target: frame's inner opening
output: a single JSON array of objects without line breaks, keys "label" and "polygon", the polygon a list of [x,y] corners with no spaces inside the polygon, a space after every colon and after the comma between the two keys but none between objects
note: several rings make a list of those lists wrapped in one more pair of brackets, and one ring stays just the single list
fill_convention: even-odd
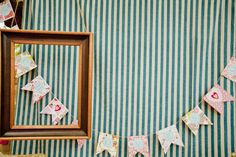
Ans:
[{"label": "frame's inner opening", "polygon": [[20,44],[15,44],[15,63],[17,63],[15,74],[17,77],[15,83],[15,87],[14,126],[43,126],[47,127],[52,126],[65,125],[70,126],[74,120],[78,120],[79,105],[79,84],[80,76],[79,71],[80,59],[80,46],[52,45],[21,44]]}]

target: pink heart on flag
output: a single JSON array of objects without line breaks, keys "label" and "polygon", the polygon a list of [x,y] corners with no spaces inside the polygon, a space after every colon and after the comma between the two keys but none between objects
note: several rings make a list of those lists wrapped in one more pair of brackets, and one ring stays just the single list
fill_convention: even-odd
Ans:
[{"label": "pink heart on flag", "polygon": [[61,110],[61,107],[58,105],[55,106],[55,111],[57,111]]},{"label": "pink heart on flag", "polygon": [[215,99],[219,99],[219,94],[218,96],[217,92],[212,92],[214,93],[210,96]]}]

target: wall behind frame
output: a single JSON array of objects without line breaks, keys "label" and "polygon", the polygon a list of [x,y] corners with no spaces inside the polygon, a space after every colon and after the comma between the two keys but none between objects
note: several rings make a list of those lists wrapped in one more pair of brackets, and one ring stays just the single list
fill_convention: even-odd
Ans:
[{"label": "wall behind frame", "polygon": [[[200,101],[205,92],[214,85],[231,56],[235,55],[234,48],[235,44],[235,0],[179,0],[175,1],[169,0],[164,1],[132,0],[83,0],[79,1],[74,0],[34,1],[26,0],[23,23],[23,28],[39,30],[70,31],[84,31],[83,19],[80,15],[78,2],[82,8],[81,11],[86,18],[85,23],[89,31],[94,32],[94,56],[93,101],[93,138],[85,144],[81,150],[77,149],[76,140],[18,141],[13,142],[13,154],[20,154],[42,152],[51,156],[76,156],[80,157],[95,156],[96,145],[99,131],[116,134],[123,136],[149,134],[149,143],[151,156],[165,156],[153,132],[171,125]],[[194,136],[182,122],[178,123],[177,127],[182,137],[185,147],[171,146],[166,156],[228,156],[232,152],[236,152],[236,103],[228,103],[224,105],[224,115],[221,116],[204,103],[199,105],[215,125],[200,128],[198,136]],[[235,84],[221,77],[220,84],[236,97]],[[127,156],[127,138],[120,138],[118,156]],[[107,152],[99,156],[109,156]]]}]

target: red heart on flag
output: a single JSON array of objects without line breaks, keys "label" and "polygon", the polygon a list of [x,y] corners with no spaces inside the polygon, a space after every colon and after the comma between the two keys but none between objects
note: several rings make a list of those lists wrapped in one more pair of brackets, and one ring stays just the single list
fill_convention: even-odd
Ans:
[{"label": "red heart on flag", "polygon": [[215,92],[212,92],[214,93],[210,96],[215,99],[219,99],[219,95]]},{"label": "red heart on flag", "polygon": [[55,111],[57,111],[61,110],[61,108],[58,104],[57,106],[56,104]]}]

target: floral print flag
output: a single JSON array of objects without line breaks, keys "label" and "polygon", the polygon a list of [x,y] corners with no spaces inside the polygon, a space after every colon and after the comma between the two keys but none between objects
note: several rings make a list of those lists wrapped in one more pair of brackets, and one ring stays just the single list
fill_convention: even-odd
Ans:
[{"label": "floral print flag", "polygon": [[184,145],[181,138],[175,125],[171,125],[173,126],[170,126],[159,131],[157,133],[158,138],[163,149],[165,154],[166,154],[171,144],[173,144],[178,145],[183,147]]},{"label": "floral print flag", "polygon": [[[27,52],[23,53],[21,53],[15,56],[15,63],[16,77],[18,78],[28,72],[37,67],[37,66],[34,61],[32,56]],[[15,48],[19,49],[18,47]]]},{"label": "floral print flag", "polygon": [[129,157],[133,157],[138,153],[142,154],[146,157],[149,157],[149,151],[148,140],[147,136],[129,136],[128,139],[128,147]]},{"label": "floral print flag", "polygon": [[235,83],[236,81],[236,58],[232,57],[229,62],[228,64],[223,71],[221,75],[229,79],[230,80],[234,81]]},{"label": "floral print flag", "polygon": [[208,104],[218,112],[221,114],[223,113],[223,108],[224,102],[230,101],[234,101],[235,100],[234,97],[231,96],[228,92],[223,89],[220,85],[217,84],[212,88],[210,90],[203,98]]},{"label": "floral print flag", "polygon": [[0,22],[2,22],[14,17],[15,15],[15,14],[13,10],[12,6],[9,0],[7,0],[1,3],[0,4]]},{"label": "floral print flag", "polygon": [[194,109],[189,112],[184,116],[183,115],[182,119],[184,122],[195,135],[197,135],[199,127],[201,126],[199,125],[213,125],[213,124],[204,113],[197,105]]},{"label": "floral print flag", "polygon": [[68,109],[56,98],[53,98],[53,100],[51,100],[47,106],[39,113],[42,114],[47,114],[52,115],[52,122],[54,125],[58,124],[63,117],[68,113]]},{"label": "floral print flag", "polygon": [[40,101],[46,94],[50,92],[51,88],[47,83],[41,76],[37,76],[37,77],[23,87],[22,90],[32,91],[33,93],[33,103]]},{"label": "floral print flag", "polygon": [[119,138],[118,136],[113,135],[105,133],[100,133],[99,136],[97,147],[96,154],[99,154],[103,152],[104,150],[109,152],[111,157],[116,157],[117,155],[118,144]]}]

